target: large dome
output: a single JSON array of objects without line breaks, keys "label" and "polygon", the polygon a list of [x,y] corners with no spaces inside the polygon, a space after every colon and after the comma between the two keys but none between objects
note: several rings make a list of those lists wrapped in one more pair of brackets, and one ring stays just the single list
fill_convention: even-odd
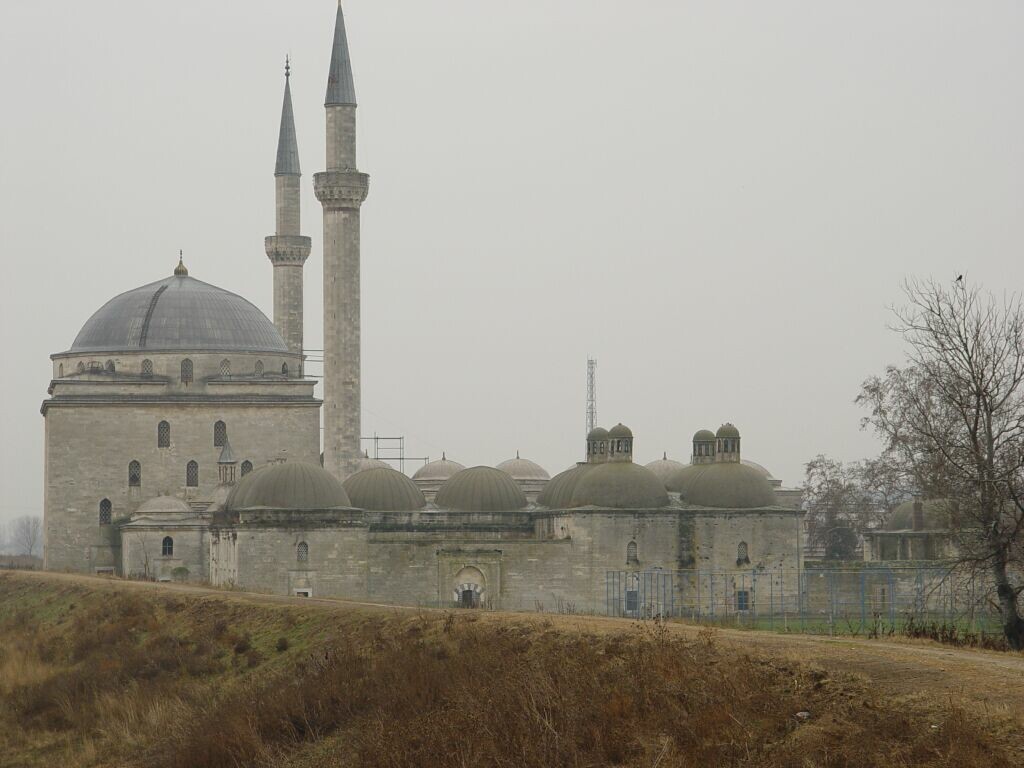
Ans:
[{"label": "large dome", "polygon": [[480,466],[462,470],[451,477],[438,491],[435,501],[438,507],[457,511],[476,512],[495,512],[519,510],[527,506],[527,500],[523,492],[507,473],[491,467]]},{"label": "large dome", "polygon": [[553,509],[561,509],[568,508],[572,502],[572,497],[576,487],[585,472],[593,468],[594,464],[580,463],[554,476],[545,486],[537,500],[537,504]]},{"label": "large dome", "polygon": [[663,484],[653,472],[645,467],[629,462],[610,462],[595,466],[581,477],[573,492],[571,506],[590,506],[623,509],[642,509],[662,507],[670,503]]},{"label": "large dome", "polygon": [[238,295],[179,273],[124,293],[110,300],[91,316],[82,328],[69,352],[120,352],[144,350],[163,351],[230,351],[288,353],[287,346],[271,321],[254,305]]},{"label": "large dome", "polygon": [[372,468],[356,472],[344,481],[343,486],[349,497],[353,506],[370,511],[411,511],[423,508],[426,502],[422,492],[411,480],[402,473],[388,466]]},{"label": "large dome", "polygon": [[647,469],[651,470],[665,484],[669,477],[674,473],[682,469],[686,466],[680,462],[667,459],[667,455],[663,453],[663,458],[650,462],[645,465]]},{"label": "large dome", "polygon": [[226,507],[228,511],[256,508],[284,510],[319,510],[352,507],[351,502],[341,482],[332,474],[315,464],[300,462],[285,462],[265,466],[247,475],[234,487],[227,500]]},{"label": "large dome", "polygon": [[[693,468],[699,470],[687,478],[681,491],[682,501],[697,506],[736,509],[747,509],[774,506],[776,502],[774,492],[768,479],[757,469],[737,462],[719,462],[706,465],[698,465]],[[675,486],[681,473],[677,473],[671,480]]]},{"label": "large dome", "polygon": [[666,486],[669,491],[677,492],[685,495],[692,481],[704,471],[711,464],[690,464],[682,467],[669,474],[664,481]]}]

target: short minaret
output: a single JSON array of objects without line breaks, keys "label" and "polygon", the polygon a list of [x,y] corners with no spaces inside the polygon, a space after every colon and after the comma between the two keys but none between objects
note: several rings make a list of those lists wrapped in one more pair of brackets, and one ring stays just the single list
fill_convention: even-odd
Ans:
[{"label": "short minaret", "polygon": [[325,103],[326,115],[326,171],[314,175],[314,191],[323,208],[324,228],[324,467],[342,480],[357,470],[361,454],[361,372],[360,263],[360,208],[368,193],[369,176],[357,170],[356,147],[356,97],[342,8],[339,0]]},{"label": "short minaret", "polygon": [[221,485],[233,485],[236,480],[236,471],[237,461],[231,449],[229,441],[225,438],[218,461],[218,469],[219,481]]},{"label": "short minaret", "polygon": [[740,441],[740,434],[737,428],[731,423],[726,422],[716,431],[716,443],[717,441],[715,461],[737,463],[741,462]]},{"label": "short minaret", "polygon": [[[290,62],[286,59],[285,74],[286,78],[275,169],[276,235],[265,238],[265,250],[273,266],[274,280],[274,323],[292,353],[303,356],[303,266],[311,251],[311,239],[300,235],[300,168],[290,88]],[[294,373],[301,376],[301,369]]]}]

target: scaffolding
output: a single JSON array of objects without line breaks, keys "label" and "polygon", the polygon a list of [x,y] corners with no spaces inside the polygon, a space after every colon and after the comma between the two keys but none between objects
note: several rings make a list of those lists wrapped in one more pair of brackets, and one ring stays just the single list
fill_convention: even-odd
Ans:
[{"label": "scaffolding", "polygon": [[[365,455],[374,459],[386,462],[405,474],[407,462],[421,462],[425,464],[430,461],[430,457],[411,457],[405,455],[405,436],[380,436],[375,433],[371,436],[361,438],[361,442],[365,449]],[[370,447],[366,447],[369,443],[372,447],[372,455]]]}]

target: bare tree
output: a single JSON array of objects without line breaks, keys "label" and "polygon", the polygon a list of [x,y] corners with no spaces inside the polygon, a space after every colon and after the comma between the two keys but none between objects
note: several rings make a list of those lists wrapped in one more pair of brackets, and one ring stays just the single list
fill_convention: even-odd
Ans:
[{"label": "bare tree", "polygon": [[893,327],[908,343],[908,366],[889,368],[883,376],[867,380],[857,401],[871,411],[863,421],[886,441],[880,462],[889,468],[889,474],[924,496],[953,499],[958,514],[954,524],[959,566],[988,574],[993,583],[1007,641],[1013,649],[1024,649],[1024,620],[1020,617],[1019,598],[1024,589],[1024,423],[1024,308],[1017,293],[1001,299],[959,281],[950,288],[934,281],[909,281],[903,285],[908,304],[894,310],[897,320]]},{"label": "bare tree", "polygon": [[36,555],[42,544],[42,523],[40,517],[27,515],[15,519],[11,525],[13,543],[18,552],[25,555]]},{"label": "bare tree", "polygon": [[853,463],[847,464],[819,454],[805,465],[805,479],[802,489],[807,509],[807,523],[808,541],[811,546],[823,548],[826,560],[846,560],[856,558],[859,538],[880,516],[880,507],[861,483],[863,468],[861,464]]}]

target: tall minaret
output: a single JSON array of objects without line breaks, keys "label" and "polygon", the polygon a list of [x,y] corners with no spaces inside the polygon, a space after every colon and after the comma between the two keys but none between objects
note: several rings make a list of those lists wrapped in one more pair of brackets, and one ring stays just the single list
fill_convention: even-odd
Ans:
[{"label": "tall minaret", "polygon": [[[276,235],[265,238],[265,250],[273,266],[274,278],[274,323],[292,353],[303,355],[303,266],[311,250],[311,239],[300,235],[300,168],[290,88],[290,62],[286,59],[285,73],[286,81],[285,85],[275,172],[276,220]],[[300,369],[296,374],[303,375]]]},{"label": "tall minaret", "polygon": [[369,176],[356,170],[356,98],[342,8],[339,0],[325,103],[326,115],[326,171],[314,175],[315,194],[323,206],[324,226],[324,467],[341,479],[356,471],[361,454],[360,291],[360,208],[368,193]]}]

